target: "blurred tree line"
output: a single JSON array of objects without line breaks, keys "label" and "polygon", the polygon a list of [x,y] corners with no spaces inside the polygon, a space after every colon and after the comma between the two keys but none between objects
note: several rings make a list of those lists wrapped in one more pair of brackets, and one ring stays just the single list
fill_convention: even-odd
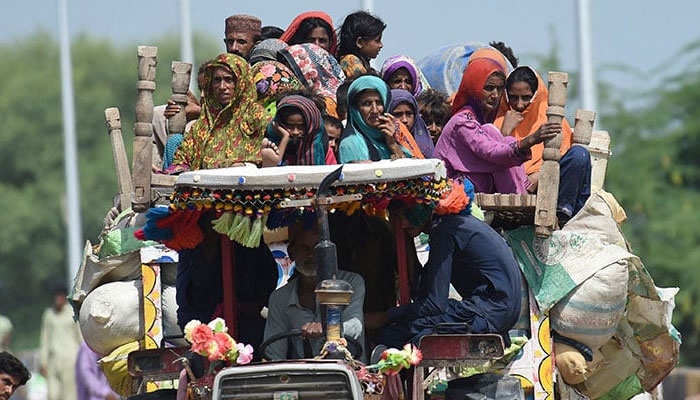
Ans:
[{"label": "blurred tree line", "polygon": [[[682,362],[700,366],[700,275],[694,272],[700,261],[700,142],[700,41],[683,48],[674,60],[678,72],[654,71],[660,85],[632,91],[617,90],[614,84],[599,81],[598,127],[609,131],[613,141],[613,156],[609,162],[606,189],[614,194],[626,210],[629,218],[623,227],[635,251],[643,260],[659,286],[681,286],[673,321],[683,334]],[[0,122],[0,159],[3,163],[0,180],[0,314],[8,315],[15,325],[12,346],[15,350],[37,346],[41,311],[51,303],[50,287],[65,280],[65,202],[62,151],[62,129],[58,46],[49,32],[38,32],[32,36],[10,43],[0,43]],[[115,106],[120,108],[126,147],[130,150],[136,95],[136,46],[116,47],[106,40],[80,36],[73,41],[72,48],[84,236],[95,243],[117,187],[103,113],[105,108]],[[159,46],[155,104],[163,104],[170,95],[170,61],[178,59],[178,45],[175,37],[144,43]],[[212,39],[196,36],[195,40],[196,62],[193,73],[201,62],[223,51],[223,45]],[[559,67],[556,44],[549,53],[535,58],[535,66],[542,72]],[[572,72],[569,97],[573,100],[576,90],[576,74]]]},{"label": "blurred tree line", "polygon": [[[0,80],[0,169],[0,314],[9,316],[15,326],[11,345],[14,350],[37,346],[42,310],[52,304],[51,288],[66,281],[65,196],[63,156],[61,93],[58,45],[50,32],[42,31],[13,43],[0,43],[0,73],[4,78]],[[125,143],[130,160],[135,114],[137,71],[136,46],[115,47],[109,40],[80,36],[72,42],[72,55],[81,196],[81,211],[84,237],[95,243],[103,225],[102,221],[117,191],[115,171],[104,118],[104,108],[116,107],[120,109]],[[180,59],[177,35],[143,44],[158,46],[158,61],[154,104],[164,104],[171,94],[171,61]],[[193,77],[200,63],[224,51],[222,43],[196,36],[193,43],[196,49]]]}]

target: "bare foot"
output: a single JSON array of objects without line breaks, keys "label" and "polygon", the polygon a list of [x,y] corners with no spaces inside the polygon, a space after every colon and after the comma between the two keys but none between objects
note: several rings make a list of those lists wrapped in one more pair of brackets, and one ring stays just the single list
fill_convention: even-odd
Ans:
[{"label": "bare foot", "polygon": [[279,154],[279,150],[277,145],[273,142],[269,140],[266,138],[264,138],[262,142],[262,148],[265,149],[270,149],[277,155]]}]

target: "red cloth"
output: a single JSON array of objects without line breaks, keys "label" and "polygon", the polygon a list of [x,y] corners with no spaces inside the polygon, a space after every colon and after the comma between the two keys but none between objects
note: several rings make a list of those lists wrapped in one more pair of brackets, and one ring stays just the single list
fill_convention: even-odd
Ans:
[{"label": "red cloth", "polygon": [[330,16],[324,12],[320,11],[313,11],[300,14],[295,18],[280,38],[281,41],[288,42],[292,38],[299,28],[300,24],[306,19],[311,18],[318,18],[328,23],[331,28],[330,47],[329,53],[335,56],[337,45],[337,37],[333,23],[333,22]]},{"label": "red cloth", "polygon": [[506,72],[498,62],[489,58],[481,58],[469,63],[464,73],[452,106],[452,111],[454,115],[465,106],[471,106],[475,113],[479,123],[482,124],[493,122],[497,110],[487,116],[483,115],[482,96],[482,90],[489,76],[496,71],[501,71],[505,76]]}]

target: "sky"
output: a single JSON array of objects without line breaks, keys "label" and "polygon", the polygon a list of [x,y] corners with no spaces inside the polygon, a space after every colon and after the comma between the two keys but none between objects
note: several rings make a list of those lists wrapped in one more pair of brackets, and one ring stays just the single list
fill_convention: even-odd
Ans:
[{"label": "sky", "polygon": [[[575,71],[578,65],[576,4],[574,0],[543,1],[465,0],[439,0],[417,1],[373,0],[374,12],[388,24],[384,34],[384,47],[374,65],[377,69],[384,59],[395,54],[407,54],[418,61],[439,47],[471,41],[504,41],[513,48],[523,64],[533,63],[533,54],[547,54],[554,40],[558,41],[563,69]],[[675,57],[683,45],[700,38],[697,17],[700,13],[700,3],[696,0],[668,0],[663,2],[647,0],[591,0],[593,62],[599,75],[627,87],[644,87],[650,79],[649,73]],[[179,35],[179,0],[122,0],[116,1],[68,0],[69,31],[72,36],[83,33],[106,38],[124,46],[142,44],[169,33]],[[223,30],[225,16],[241,13],[259,16],[265,25],[274,25],[285,28],[298,13],[313,10],[324,10],[332,16],[337,27],[346,15],[361,7],[361,1],[316,0],[300,1],[236,1],[190,0],[192,30],[203,33],[220,43],[223,53]],[[10,43],[40,29],[56,33],[56,0],[6,1],[0,19],[0,43]],[[623,65],[635,68],[641,73],[611,72],[610,65]]]}]

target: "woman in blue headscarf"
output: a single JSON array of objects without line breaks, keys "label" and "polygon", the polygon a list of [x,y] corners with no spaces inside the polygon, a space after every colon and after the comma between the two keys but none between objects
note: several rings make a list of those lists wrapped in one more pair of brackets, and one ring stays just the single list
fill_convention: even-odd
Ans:
[{"label": "woman in blue headscarf", "polygon": [[379,77],[372,75],[366,75],[358,78],[351,84],[348,90],[348,118],[346,127],[342,135],[339,147],[340,163],[377,161],[383,159],[403,158],[408,157],[424,159],[423,155],[408,129],[391,115],[387,113],[391,99],[391,93],[387,84]]},{"label": "woman in blue headscarf", "polygon": [[388,109],[390,113],[408,128],[416,142],[423,155],[427,158],[431,158],[434,149],[434,145],[427,127],[419,112],[419,108],[416,99],[409,91],[402,89],[391,89],[391,101]]}]

